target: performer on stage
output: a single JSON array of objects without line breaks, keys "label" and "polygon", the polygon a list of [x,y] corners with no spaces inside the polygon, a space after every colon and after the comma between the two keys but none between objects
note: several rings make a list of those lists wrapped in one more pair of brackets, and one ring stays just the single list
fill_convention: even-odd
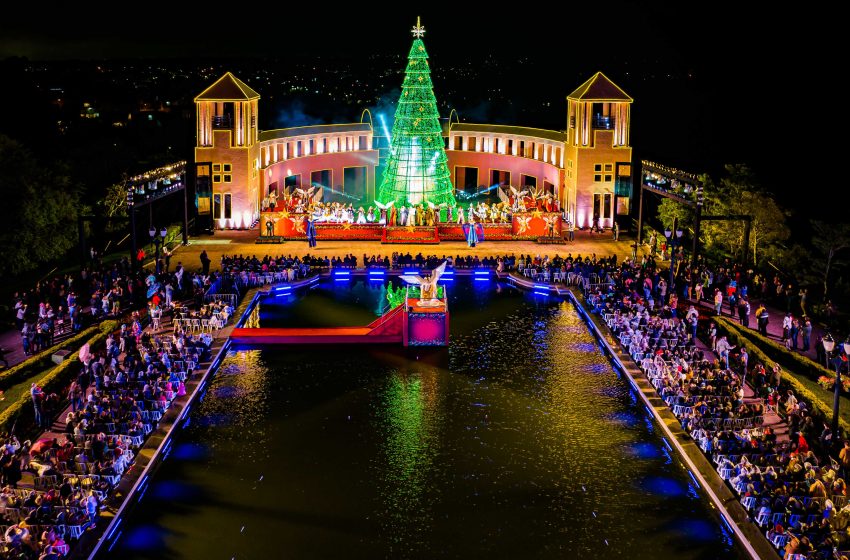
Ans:
[{"label": "performer on stage", "polygon": [[455,222],[459,225],[462,225],[466,223],[465,220],[465,214],[464,210],[462,206],[458,205],[457,210],[457,222]]},{"label": "performer on stage", "polygon": [[278,195],[277,194],[276,190],[273,190],[269,193],[268,198],[270,211],[274,212],[276,208]]},{"label": "performer on stage", "polygon": [[316,230],[312,216],[307,217],[306,236],[309,248],[313,248],[317,246],[316,238]]},{"label": "performer on stage", "polygon": [[364,209],[362,206],[358,208],[357,215],[356,223],[359,224],[365,224],[366,222],[366,218]]},{"label": "performer on stage", "polygon": [[374,208],[370,206],[367,213],[366,218],[366,222],[369,223],[374,223],[375,221],[375,215]]},{"label": "performer on stage", "polygon": [[472,248],[478,243],[484,240],[484,235],[483,226],[479,223],[475,222],[474,216],[474,212],[470,210],[469,215],[469,222],[462,227],[469,247]]},{"label": "performer on stage", "polygon": [[454,207],[448,205],[447,210],[447,216],[446,223],[451,223],[454,221],[453,216]]}]

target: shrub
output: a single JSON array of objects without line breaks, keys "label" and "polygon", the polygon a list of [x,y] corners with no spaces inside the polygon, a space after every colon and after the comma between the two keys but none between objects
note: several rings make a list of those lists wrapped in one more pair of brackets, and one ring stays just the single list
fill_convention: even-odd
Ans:
[{"label": "shrub", "polygon": [[48,367],[51,362],[52,355],[61,349],[72,349],[81,341],[86,339],[98,330],[99,326],[92,326],[69,338],[47,349],[27,358],[26,360],[10,368],[0,372],[0,389],[5,389],[21,380],[28,377],[40,369]]},{"label": "shrub", "polygon": [[747,339],[753,344],[758,343],[763,351],[774,361],[785,367],[794,369],[815,379],[819,376],[835,377],[835,372],[801,354],[787,348],[771,339],[765,337],[756,331],[742,326],[733,322],[727,318],[716,317],[718,323],[722,323],[728,329],[734,330]]},{"label": "shrub", "polygon": [[[816,382],[795,372],[783,366],[780,389],[792,389],[798,398],[808,403],[812,415],[827,423],[831,422],[832,414],[832,393],[824,391]],[[750,366],[755,365],[755,360],[763,363],[768,370],[771,363],[777,362],[767,355],[759,345],[752,344],[750,340],[733,324],[728,321],[717,321],[719,333],[726,334],[730,342],[738,346],[745,345],[750,356]],[[845,434],[850,434],[850,423],[840,416],[839,421],[839,430]],[[844,406],[844,415],[848,414],[847,406]]]},{"label": "shrub", "polygon": [[[57,392],[61,396],[64,404],[64,390],[78,373],[80,365],[77,352],[86,343],[93,347],[97,346],[105,341],[108,335],[116,330],[121,323],[116,320],[102,322],[99,326],[93,327],[95,334],[78,346],[72,355],[58,365],[45,371],[44,376],[39,379],[38,384],[47,392]],[[15,402],[10,404],[0,416],[0,432],[8,432],[17,423],[22,420],[27,427],[31,426],[31,421],[35,419],[30,395],[28,392]]]}]

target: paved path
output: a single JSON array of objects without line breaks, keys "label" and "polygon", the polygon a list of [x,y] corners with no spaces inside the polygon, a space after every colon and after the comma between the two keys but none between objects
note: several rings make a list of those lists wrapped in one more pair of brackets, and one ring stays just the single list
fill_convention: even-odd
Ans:
[{"label": "paved path", "polygon": [[[769,304],[766,307],[769,315],[769,322],[767,328],[768,337],[780,344],[783,330],[782,325],[786,313]],[[797,352],[808,357],[813,360],[817,360],[817,354],[815,348],[818,338],[823,336],[826,332],[821,324],[813,320],[813,330],[809,350],[804,352],[802,348],[802,331],[798,336],[798,348]],[[751,311],[748,328],[757,332],[757,320],[754,313],[759,306],[759,300],[750,299]],[[731,319],[736,323],[741,324],[736,311],[733,315],[726,302],[721,310],[723,316]],[[700,307],[707,309],[713,309],[713,302],[704,298],[700,303]],[[799,319],[801,314],[798,308],[796,313],[791,314]],[[695,304],[695,299],[690,301]]]}]

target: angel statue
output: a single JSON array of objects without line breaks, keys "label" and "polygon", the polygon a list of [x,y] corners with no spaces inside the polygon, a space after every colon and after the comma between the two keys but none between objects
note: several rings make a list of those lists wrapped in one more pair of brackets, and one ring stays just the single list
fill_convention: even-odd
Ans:
[{"label": "angel statue", "polygon": [[510,188],[511,194],[509,198],[512,209],[516,210],[518,206],[519,201],[527,194],[528,194],[528,190],[524,190],[520,191],[511,185]]},{"label": "angel statue", "polygon": [[411,284],[420,286],[420,297],[419,306],[424,307],[435,307],[442,306],[443,302],[437,299],[437,284],[441,276],[445,271],[447,263],[445,261],[432,271],[429,277],[425,278],[421,276],[402,276],[402,279]]},{"label": "angel statue", "polygon": [[380,209],[380,217],[379,224],[384,225],[390,224],[395,226],[394,219],[391,219],[388,223],[388,213],[390,213],[393,205],[394,204],[394,200],[389,201],[388,203],[384,204],[376,200],[375,202],[375,206]]},{"label": "angel statue", "polygon": [[295,192],[299,194],[302,199],[306,201],[310,201],[318,190],[318,187],[313,186],[306,189],[296,188]]}]

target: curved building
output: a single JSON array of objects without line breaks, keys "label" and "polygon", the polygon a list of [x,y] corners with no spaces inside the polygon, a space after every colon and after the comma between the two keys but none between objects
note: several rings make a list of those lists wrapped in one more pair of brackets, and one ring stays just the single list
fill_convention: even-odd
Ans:
[{"label": "curved building", "polygon": [[[259,132],[257,125],[259,94],[229,72],[195,98],[197,122],[195,155],[199,215],[218,229],[253,228],[270,193],[290,192],[294,189],[320,185],[316,198],[334,196],[367,206],[375,197],[376,174],[380,175],[378,141],[370,122],[308,126]],[[463,198],[489,188],[507,191],[509,186],[542,190],[552,194],[567,218],[580,228],[589,227],[597,216],[601,227],[610,227],[617,215],[628,214],[631,195],[632,151],[629,141],[631,98],[600,71],[567,96],[566,132],[512,126],[450,122],[444,133],[448,163],[456,192]]]}]

